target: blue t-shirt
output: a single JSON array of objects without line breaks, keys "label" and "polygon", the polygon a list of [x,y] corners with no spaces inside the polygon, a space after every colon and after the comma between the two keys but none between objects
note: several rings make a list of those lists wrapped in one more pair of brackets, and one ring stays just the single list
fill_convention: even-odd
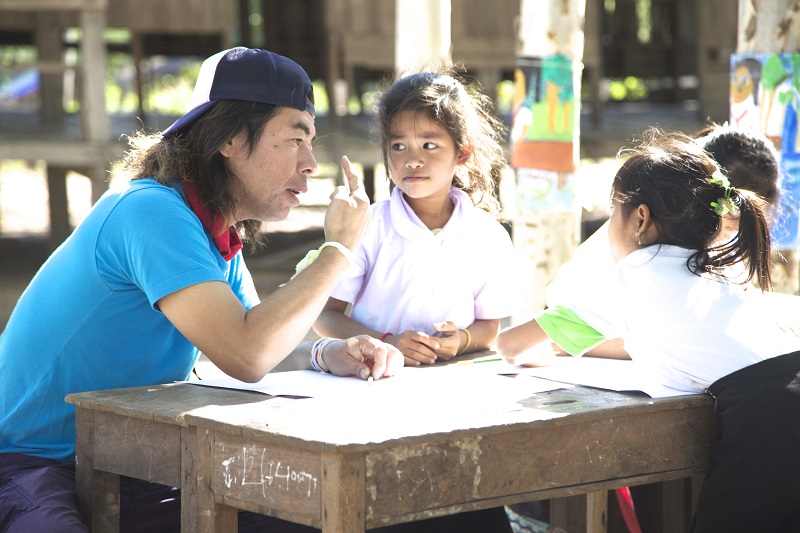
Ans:
[{"label": "blue t-shirt", "polygon": [[148,179],[134,181],[122,192],[107,192],[68,239],[48,259],[22,295],[0,338],[0,452],[22,453],[67,462],[74,461],[75,433],[75,408],[63,400],[68,393],[167,383],[188,378],[198,356],[198,350],[178,331],[154,305],[160,298],[193,284],[211,281],[227,282],[246,309],[258,304],[258,296],[240,253],[227,263],[182,197],[181,187],[171,188]]}]

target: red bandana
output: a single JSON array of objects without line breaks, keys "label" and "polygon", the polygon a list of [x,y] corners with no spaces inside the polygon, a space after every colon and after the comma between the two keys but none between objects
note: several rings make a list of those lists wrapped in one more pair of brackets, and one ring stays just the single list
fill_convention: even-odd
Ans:
[{"label": "red bandana", "polygon": [[186,197],[191,208],[194,213],[199,219],[206,230],[211,233],[215,244],[218,250],[225,260],[229,261],[242,249],[243,245],[240,237],[236,231],[232,226],[225,231],[222,220],[218,218],[212,232],[211,226],[212,222],[212,218],[211,214],[207,208],[200,200],[198,192],[194,185],[184,179],[181,183],[183,187]]}]

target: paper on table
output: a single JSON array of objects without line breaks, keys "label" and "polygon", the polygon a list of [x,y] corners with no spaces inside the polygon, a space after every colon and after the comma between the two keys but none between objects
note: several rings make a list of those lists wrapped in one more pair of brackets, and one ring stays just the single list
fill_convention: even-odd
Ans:
[{"label": "paper on table", "polygon": [[653,398],[676,396],[694,394],[690,392],[676,390],[663,385],[649,372],[633,361],[592,357],[558,357],[553,365],[545,367],[533,368],[515,367],[519,373],[562,382],[617,391],[641,391]]},{"label": "paper on table", "polygon": [[[246,390],[272,395],[313,397],[318,398],[333,397],[368,396],[371,400],[378,396],[388,401],[394,396],[402,399],[405,403],[417,401],[426,403],[458,400],[463,402],[516,401],[540,392],[564,387],[562,385],[542,380],[516,379],[504,376],[494,369],[494,363],[486,363],[481,365],[432,367],[421,368],[403,367],[395,376],[378,380],[370,383],[355,377],[340,377],[308,370],[269,373],[257,383],[247,383],[231,378],[208,379],[187,382],[196,385]],[[503,363],[507,369],[512,367]]]}]

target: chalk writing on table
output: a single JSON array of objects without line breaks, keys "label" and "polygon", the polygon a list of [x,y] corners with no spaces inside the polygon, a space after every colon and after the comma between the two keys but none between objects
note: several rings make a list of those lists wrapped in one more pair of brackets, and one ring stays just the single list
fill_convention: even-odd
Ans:
[{"label": "chalk writing on table", "polygon": [[268,488],[303,493],[310,497],[315,494],[318,486],[318,478],[305,470],[295,468],[278,460],[266,458],[267,449],[254,449],[245,446],[221,462],[223,473],[223,481],[227,489],[234,485],[244,486],[251,485],[261,486],[263,494],[266,498]]}]

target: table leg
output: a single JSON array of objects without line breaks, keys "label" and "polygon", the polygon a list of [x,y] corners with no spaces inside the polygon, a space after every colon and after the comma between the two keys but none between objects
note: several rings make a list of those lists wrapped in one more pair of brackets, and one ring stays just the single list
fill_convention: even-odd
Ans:
[{"label": "table leg", "polygon": [[608,491],[602,490],[586,494],[586,515],[587,519],[586,530],[587,533],[606,533],[607,529]]},{"label": "table leg", "polygon": [[693,515],[693,507],[692,500],[693,496],[692,483],[692,478],[665,481],[661,484],[662,498],[663,532],[676,531],[688,531],[690,527]]},{"label": "table leg", "polygon": [[194,427],[182,427],[181,432],[181,531],[185,533],[223,533],[238,530],[238,510],[227,506],[216,503],[211,485],[213,472],[213,440],[211,430]]},{"label": "table leg", "polygon": [[587,533],[605,533],[607,529],[607,509],[608,491],[603,490],[587,494],[554,499],[550,501],[550,530],[583,531]]},{"label": "table leg", "polygon": [[77,431],[76,450],[76,499],[79,510],[90,531],[99,531],[111,533],[117,533],[119,529],[120,499],[119,490],[119,475],[94,469],[94,412],[77,408],[76,413],[76,427]]},{"label": "table leg", "polygon": [[365,460],[362,454],[346,455],[329,453],[323,455],[322,462],[323,467],[321,492],[322,512],[322,533],[365,533],[366,529],[366,483]]}]

